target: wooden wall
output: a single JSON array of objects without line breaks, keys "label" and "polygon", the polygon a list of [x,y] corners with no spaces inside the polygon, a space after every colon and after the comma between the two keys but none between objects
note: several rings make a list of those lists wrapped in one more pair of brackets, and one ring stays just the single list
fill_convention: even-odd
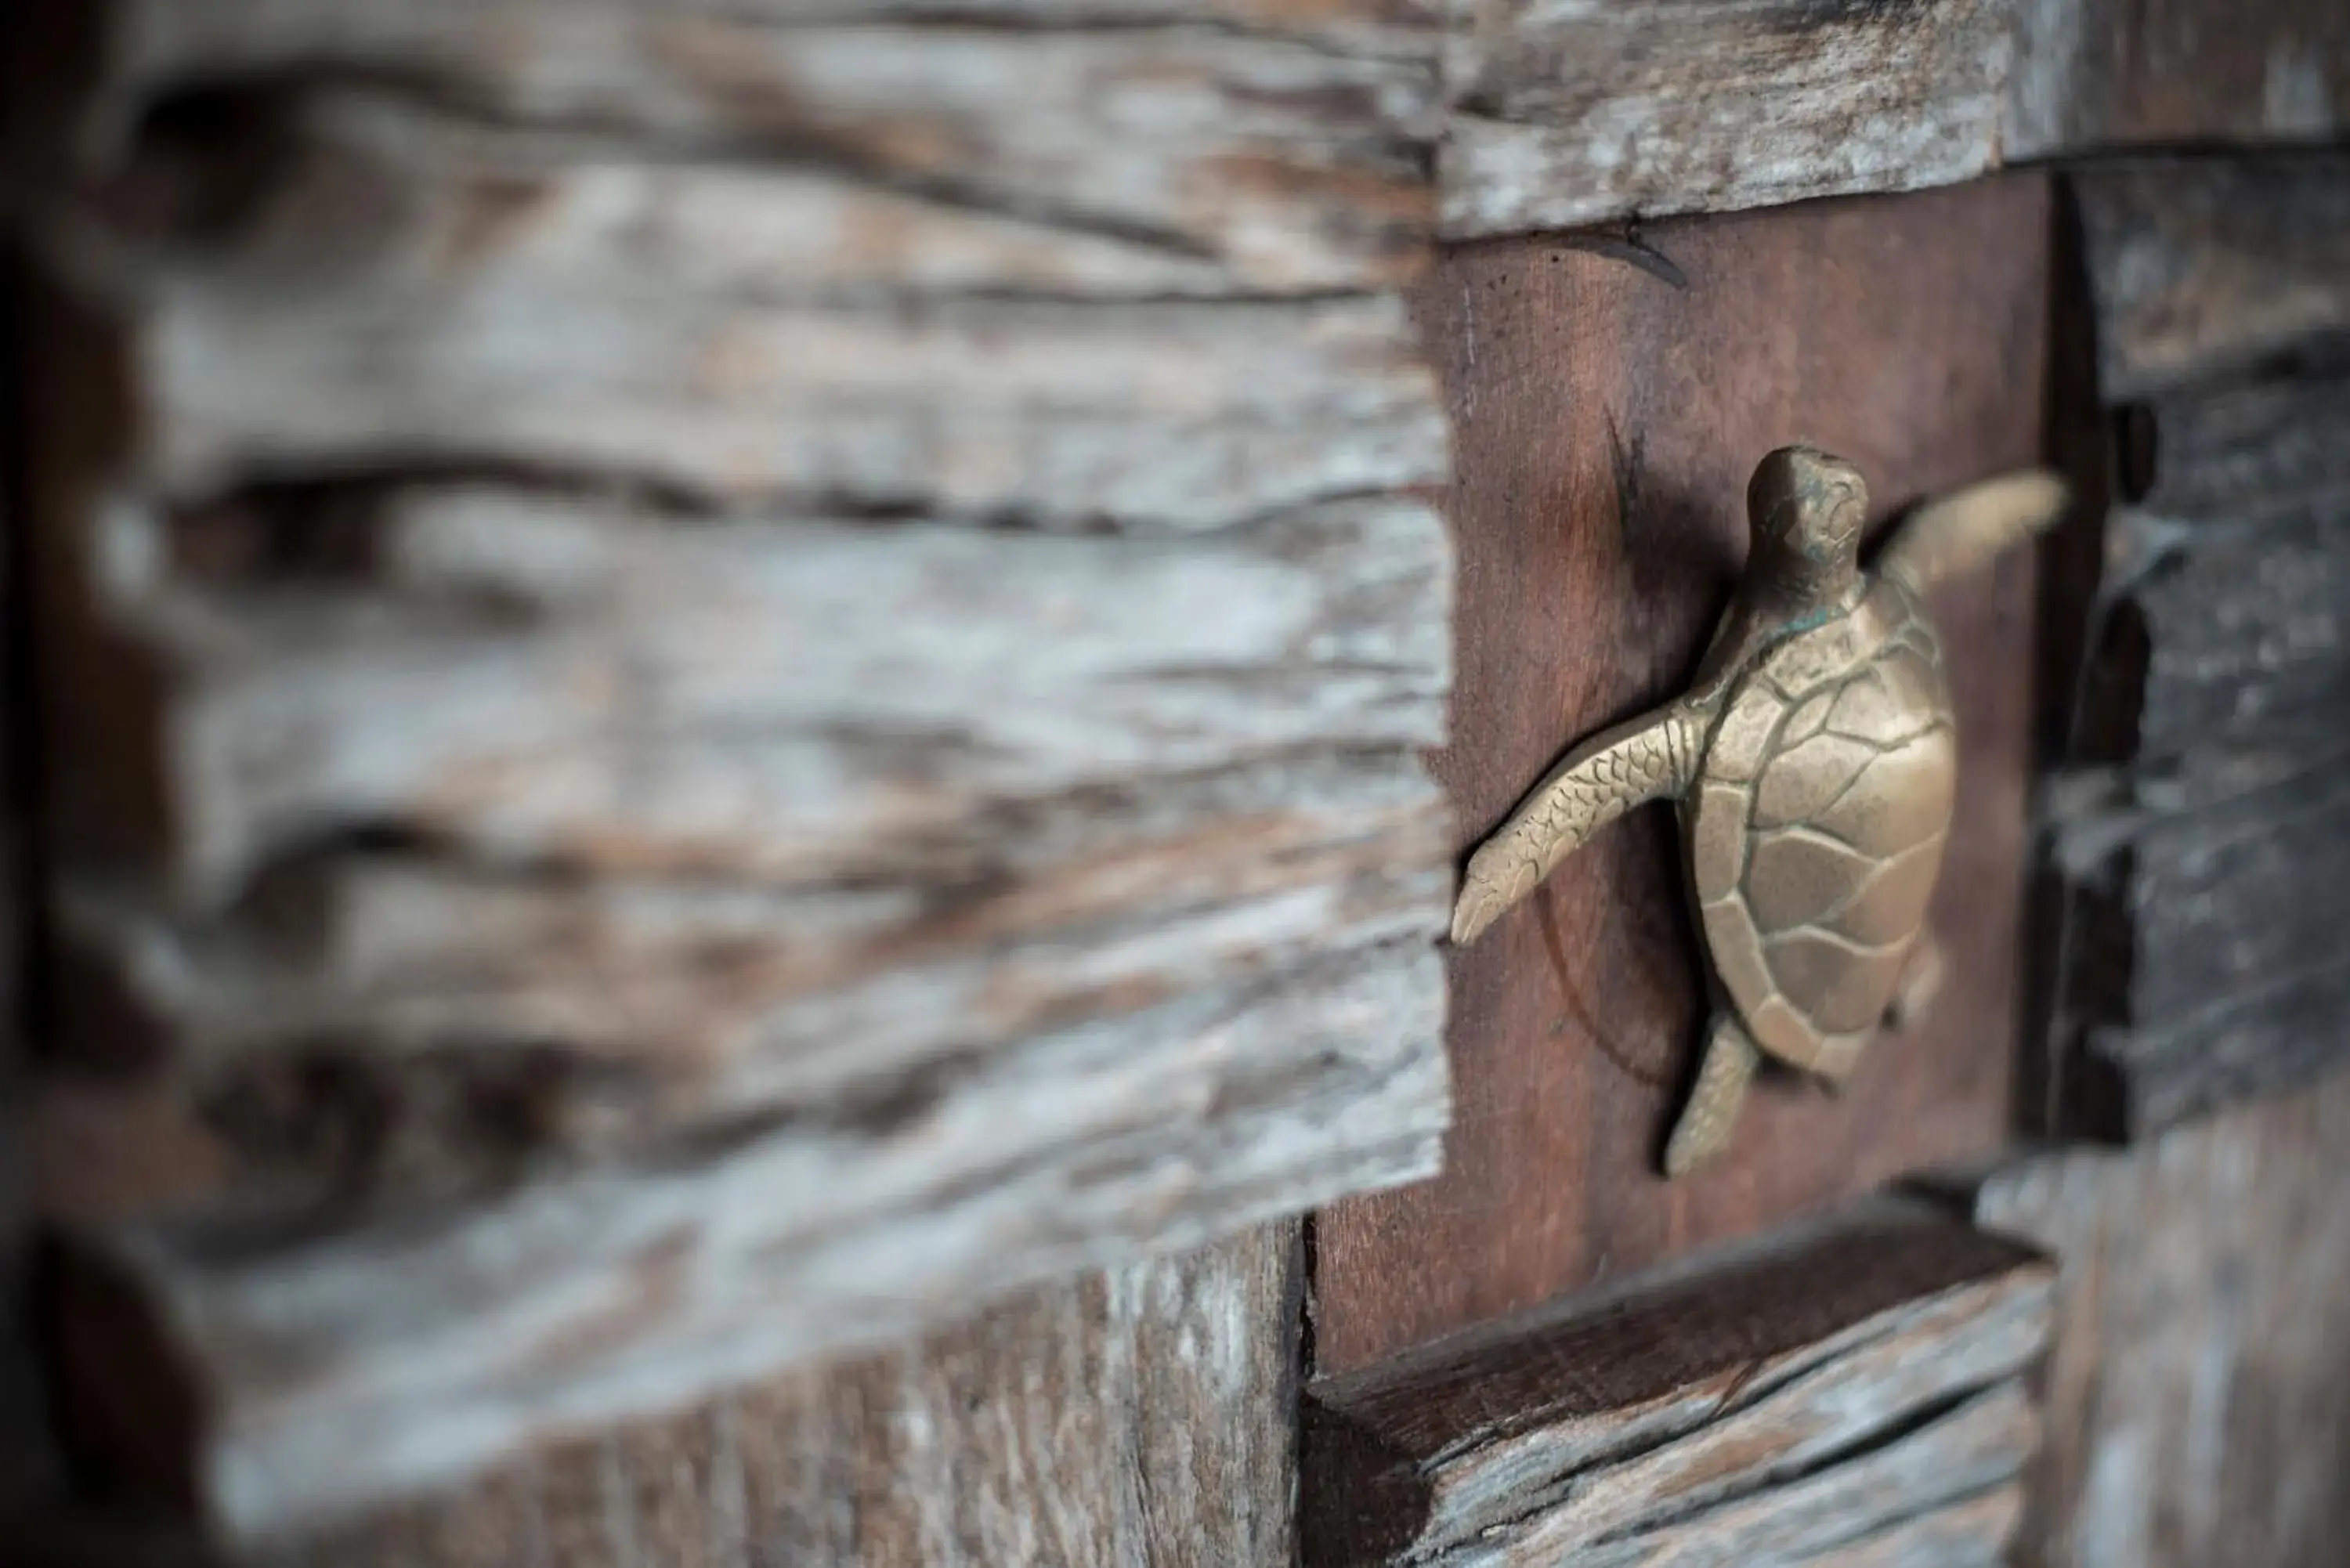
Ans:
[{"label": "wooden wall", "polygon": [[[1314,1349],[1305,1548],[1320,1561],[1537,1562],[1571,1541],[1634,1561],[1991,1562],[2012,1538],[2045,1563],[2306,1562],[2330,1540],[2334,1368],[2296,1313],[2337,1294],[2327,1148],[2350,998],[2331,939],[2340,866],[2345,202],[2338,154],[2114,163],[2116,151],[2336,141],[2350,110],[2350,16],[2320,1],[1929,0],[1921,5],[973,0],[969,5],[115,0],[10,17],[5,207],[37,273],[8,649],[35,659],[1,744],[40,752],[34,876],[0,910],[36,927],[45,1007],[26,1145],[78,1432],[258,1560],[1287,1562],[1298,1368]],[[1449,857],[1559,740],[1674,686],[1734,559],[1736,484],[1763,445],[1819,438],[1863,456],[1887,506],[2035,450],[2046,284],[2074,220],[2090,290],[2089,464],[2116,497],[2048,786],[2048,1046],[2020,1084],[2033,1128],[2138,1146],[2004,1166],[1953,1220],[1789,1221],[1928,1161],[1993,1152],[2006,1131],[2026,753],[2028,562],[1949,604],[1979,779],[1943,921],[1973,978],[1841,1106],[1765,1099],[1733,1168],[1679,1190],[1648,1174],[1693,994],[1661,839],[1631,825],[1484,959],[1455,961],[1458,1116],[1442,1042]],[[183,1560],[184,1532],[124,1535],[106,1511],[70,1520],[58,1559]],[[2111,1376],[2192,1344],[2208,1381]],[[1508,1431],[1465,1436],[1480,1386],[1505,1391]],[[1442,1182],[1281,1218],[1430,1174],[1451,1127]]]},{"label": "wooden wall", "polygon": [[1415,490],[1444,476],[1448,431],[1399,290],[1427,250],[1437,36],[1428,17],[1343,5],[1295,29],[1201,5],[1110,27],[1048,5],[951,26],[808,21],[796,7],[125,6],[88,16],[80,93],[18,139],[47,171],[27,225],[43,262],[32,508],[57,1006],[34,1145],[81,1324],[81,1398],[145,1428],[159,1387],[202,1389],[183,1434],[127,1433],[164,1483],[237,1532],[265,1534],[463,1475],[560,1431],[669,1410],[811,1358],[886,1345],[1033,1283],[1179,1249],[1433,1168],[1449,1102],[1436,936],[1450,898],[1446,812],[1418,753],[1442,735],[1451,570],[1440,519]]},{"label": "wooden wall", "polygon": [[2045,1436],[2017,1562],[2023,1568],[2181,1568],[2224,1563],[2241,1568],[2287,1568],[2341,1561],[2350,1532],[2350,1346],[2341,1329],[2350,1307],[2350,1203],[2345,1205],[2341,1152],[2350,1136],[2350,1077],[2337,1073],[2298,1093],[2262,1099],[2171,1130],[2131,1150],[2085,1149],[2021,1162],[1996,1174],[1974,1194],[1979,1222],[2026,1239],[2064,1260],[2051,1355],[2043,1376]]}]

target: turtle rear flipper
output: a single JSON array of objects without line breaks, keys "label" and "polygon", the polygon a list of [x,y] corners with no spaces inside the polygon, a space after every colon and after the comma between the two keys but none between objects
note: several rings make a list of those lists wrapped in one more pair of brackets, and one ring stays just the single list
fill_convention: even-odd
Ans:
[{"label": "turtle rear flipper", "polygon": [[1751,1081],[1761,1060],[1761,1051],[1733,1013],[1725,1010],[1716,1015],[1696,1082],[1688,1103],[1670,1134],[1664,1158],[1664,1173],[1669,1178],[1680,1178],[1714,1158],[1727,1147]]},{"label": "turtle rear flipper", "polygon": [[1480,846],[1469,862],[1452,919],[1451,939],[1458,945],[1472,941],[1505,911],[1525,898],[1556,866],[1600,828],[1639,804],[1684,793],[1698,772],[1710,710],[1684,701],[1615,726],[1575,748],[1527,796],[1504,825]]},{"label": "turtle rear flipper", "polygon": [[1974,570],[2011,546],[2052,525],[2064,515],[2070,499],[2064,481],[2045,471],[2028,471],[1983,481],[1924,504],[1898,527],[1874,564],[1877,575],[1892,579],[1915,593],[1921,593],[1944,577]]}]

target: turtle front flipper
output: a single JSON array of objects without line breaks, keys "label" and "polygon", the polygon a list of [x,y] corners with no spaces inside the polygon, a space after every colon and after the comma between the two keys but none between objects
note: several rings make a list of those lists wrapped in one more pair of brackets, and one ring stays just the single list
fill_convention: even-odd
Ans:
[{"label": "turtle front flipper", "polygon": [[1507,910],[1525,898],[1555,867],[1598,829],[1639,804],[1684,793],[1697,774],[1710,710],[1682,701],[1615,726],[1575,747],[1470,858],[1454,911],[1451,937],[1457,945],[1472,941]]},{"label": "turtle front flipper", "polygon": [[2062,478],[2044,471],[2026,471],[1981,482],[1925,504],[1898,527],[1874,564],[1877,573],[1920,594],[1944,577],[1974,570],[2012,545],[2056,523],[2066,511],[2070,494]]},{"label": "turtle front flipper", "polygon": [[1761,1058],[1760,1050],[1734,1014],[1725,1010],[1716,1015],[1694,1088],[1669,1139],[1664,1158],[1664,1172],[1669,1179],[1684,1176],[1711,1161],[1727,1147],[1748,1088]]}]

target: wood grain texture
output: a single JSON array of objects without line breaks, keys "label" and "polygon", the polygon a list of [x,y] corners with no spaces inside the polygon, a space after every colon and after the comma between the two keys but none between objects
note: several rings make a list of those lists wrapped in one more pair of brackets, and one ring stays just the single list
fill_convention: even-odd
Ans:
[{"label": "wood grain texture", "polygon": [[1446,435],[1399,302],[1384,295],[1209,304],[1062,305],[971,297],[926,308],[716,302],[685,291],[550,287],[497,287],[466,297],[434,289],[305,298],[159,297],[125,347],[156,485],[202,497],[245,474],[330,479],[400,453],[413,466],[463,470],[502,465],[602,473],[721,505],[846,503],[889,514],[931,512],[981,522],[1015,516],[1061,529],[1112,523],[1204,529],[1339,496],[1426,483],[1442,475]]},{"label": "wood grain texture", "polygon": [[[1447,504],[1461,556],[1454,739],[1434,764],[1457,805],[1462,843],[1480,839],[1570,741],[1679,692],[1734,576],[1745,531],[1742,496],[1753,461],[1783,442],[1810,441],[1859,462],[1882,514],[1918,494],[2034,460],[2038,451],[2046,199],[2039,182],[2015,179],[1942,193],[1657,225],[1647,236],[1689,279],[1682,291],[1611,254],[1527,241],[1454,252],[1419,296],[1460,424],[1460,477]],[[1317,1355],[1338,1372],[1453,1329],[1638,1270],[1676,1252],[1763,1228],[1921,1165],[1996,1147],[2006,1122],[2031,698],[2028,628],[2033,561],[2022,553],[1935,597],[1962,734],[1961,811],[1931,924],[1951,950],[1953,982],[1914,1032],[1880,1041],[1840,1100],[1781,1080],[1762,1083],[1720,1168],[1673,1185],[1654,1175],[1656,1153],[1692,1069],[1703,994],[1682,903],[1680,850],[1669,812],[1638,812],[1603,835],[1452,965],[1451,1047],[1460,1086],[1445,1176],[1422,1187],[1336,1207],[1317,1221]]]},{"label": "wood grain texture", "polygon": [[2117,1141],[2138,1137],[2240,1098],[2304,1085],[2342,1059],[2350,984],[2338,948],[2350,808],[2340,797],[2340,720],[2350,685],[2350,387],[2337,363],[2345,311],[2337,282],[2350,166],[2332,157],[2091,171],[2079,177],[2085,249],[2109,401],[2130,400],[2116,445],[2126,484],[2106,523],[2106,559],[2064,755],[2067,770],[2047,794],[2059,941],[2045,1078],[2029,1096],[2051,1129]]},{"label": "wood grain texture", "polygon": [[2112,401],[2141,399],[2238,375],[2310,345],[2350,331],[2350,156],[2325,154],[2145,161],[2085,169],[2071,176],[2081,215],[2084,248],[2098,322],[2102,391]]},{"label": "wood grain texture", "polygon": [[[1043,35],[1180,28],[1227,32],[1263,42],[1308,41],[1331,53],[1411,60],[1432,55],[1443,10],[1431,0],[957,0],[942,5],[927,0],[607,0],[577,5],[540,0],[434,0],[388,7],[365,0],[293,0],[187,8],[170,0],[109,0],[76,41],[82,78],[72,83],[87,118],[114,127],[188,81],[265,77],[351,61],[387,65],[400,74],[452,78],[473,93],[495,94],[540,113],[635,100],[679,116],[753,109],[763,63],[818,29],[849,33],[858,25],[940,24],[981,30]],[[744,49],[744,37],[772,39],[771,50]]]},{"label": "wood grain texture", "polygon": [[556,1435],[458,1490],[422,1497],[268,1545],[210,1551],[187,1533],[61,1515],[23,1538],[35,1568],[1284,1568],[1293,1561],[1295,1496],[1295,1346],[1302,1274],[1295,1223],[1249,1230],[1201,1251],[1057,1282],[880,1352],[748,1385],[686,1413]]},{"label": "wood grain texture", "polygon": [[2006,155],[2017,159],[2074,155],[2124,146],[2317,143],[2337,139],[2350,123],[2350,16],[2330,0],[2012,0],[2015,35]]},{"label": "wood grain texture", "polygon": [[1466,22],[1447,50],[1446,88],[1454,104],[1440,163],[1444,231],[1454,237],[1482,236],[1622,219],[1772,205],[1810,197],[1954,183],[1997,167],[2010,50],[2005,0],[1938,0],[1899,6],[1823,5],[1799,1],[1540,5],[1504,0],[1461,9]]},{"label": "wood grain texture", "polygon": [[[47,1217],[69,1232],[78,1398],[131,1411],[125,1463],[174,1483],[230,1537],[266,1538],[537,1449],[553,1434],[686,1407],[807,1360],[884,1345],[1044,1281],[1181,1247],[1432,1168],[1450,1102],[1440,1034],[1449,822],[1418,753],[1443,735],[1451,556],[1425,490],[1448,472],[1445,415],[1399,292],[1430,239],[1436,32],[1419,5],[1092,3],[931,7],[401,5],[283,4],[91,9],[78,102],[15,148],[43,178],[21,206],[47,273],[36,518],[60,1041],[33,1139]],[[184,1429],[137,1415],[169,1387],[192,1390]]]},{"label": "wood grain texture", "polygon": [[[429,4],[376,9],[347,0],[185,8],[168,0],[114,0],[85,10],[73,56],[88,84],[77,136],[85,147],[126,136],[141,111],[189,81],[265,78],[349,67],[443,79],[465,100],[504,116],[627,124],[671,138],[804,141],[845,166],[1097,230],[1104,250],[1159,250],[1159,264],[1200,274],[1203,256],[1295,286],[1331,251],[1391,257],[1417,228],[1430,195],[1410,171],[1440,118],[1444,224],[1459,238],[1955,182],[2019,161],[2131,145],[2324,141],[2350,119],[2350,24],[2324,0],[1937,0],[1901,5],[1731,0],[1486,4],[1444,10],[1426,0],[961,0],[948,6],[805,5]],[[1289,115],[1319,116],[1333,89],[1371,109],[1350,133],[1267,141]],[[54,68],[16,95],[36,100],[58,91]]]},{"label": "wood grain texture", "polygon": [[[1155,775],[1212,775],[1293,757],[1305,769],[1336,753],[1396,752],[1441,737],[1450,564],[1440,523],[1422,503],[1381,499],[1336,504],[1188,541],[983,531],[924,518],[879,527],[837,516],[679,518],[581,497],[429,487],[347,507],[332,523],[380,559],[367,581],[275,594],[249,581],[209,586],[172,574],[109,585],[109,623],[133,660],[170,677],[155,710],[120,716],[156,730],[154,771],[138,793],[168,804],[168,821],[100,821],[119,777],[93,786],[59,763],[60,806],[112,840],[158,842],[159,869],[203,903],[225,902],[268,867],[372,823],[497,861],[804,885],[886,868],[912,878],[981,855],[1008,813]],[[139,540],[122,517],[111,543],[153,560],[170,553],[169,524]],[[1051,626],[1050,646],[1015,659],[1014,628]]]},{"label": "wood grain texture", "polygon": [[2337,746],[2310,756],[2278,751],[2202,753],[2154,779],[2115,785],[2095,802],[2071,802],[2054,820],[2054,854],[2068,901],[2056,1043],[2060,1076],[2050,1087],[2054,1124],[2076,1134],[2125,1142],[2250,1096],[2294,1088],[2343,1062],[2350,981],[2340,941],[2345,878],[2350,878],[2350,797],[2341,780],[2349,754]]},{"label": "wood grain texture", "polygon": [[1295,1500],[1295,1340],[1299,1279],[1295,1225],[1251,1231],[1204,1251],[1059,1282],[882,1355],[755,1386],[675,1419],[640,1423],[551,1447],[489,1475],[461,1496],[403,1506],[284,1552],[284,1568],[529,1567],[537,1564],[738,1568],[785,1563],[813,1568],[1280,1568],[1291,1561]]},{"label": "wood grain texture", "polygon": [[1461,238],[1955,183],[2018,162],[2128,146],[2326,141],[2350,122],[2350,20],[2325,0],[1929,0],[1912,5],[1815,4],[1808,0],[1496,0],[1459,9],[1445,57],[1448,118],[1439,180],[1445,232]]},{"label": "wood grain texture", "polygon": [[2350,681],[2350,379],[2332,378],[2274,382],[2199,395],[2184,393],[2144,407],[2139,430],[2154,447],[2155,483],[2139,501],[2116,509],[2106,523],[2110,567],[2100,638],[2092,649],[2080,718],[2080,762],[2153,761],[2234,743],[2322,747],[2333,738]]},{"label": "wood grain texture", "polygon": [[461,1476],[553,1430],[681,1405],[817,1354],[873,1345],[1012,1289],[1097,1262],[1189,1244],[1425,1165],[1440,1126],[1443,1064],[1432,1052],[1434,961],[1374,950],[1347,961],[1347,975],[1277,976],[1248,997],[1205,992],[1115,1029],[1079,1027],[1035,1044],[915,1108],[875,1107],[868,1121],[779,1114],[472,1200],[270,1224],[117,1224],[90,1243],[160,1320],[157,1344],[119,1345],[121,1362],[151,1351],[207,1390],[195,1491],[228,1527],[257,1532]]},{"label": "wood grain texture", "polygon": [[2340,1199],[2340,1150],[2350,1133],[2350,1078],[2337,1074],[2297,1095],[2241,1106],[2125,1151],[2079,1151],[2029,1160],[1994,1175],[1975,1199],[1981,1223],[2029,1238],[2064,1259],[2054,1349],[2045,1378],[2046,1438],[2019,1561],[2026,1568],[2175,1568],[2220,1562],[2251,1568],[2335,1562],[2350,1532],[2350,1501],[2339,1481],[2350,1461],[2342,1414],[2350,1405],[2350,1363],[2339,1329],[2350,1287],[2350,1217]]},{"label": "wood grain texture", "polygon": [[1542,1308],[1308,1386],[1305,1418],[1305,1562],[1312,1568],[1357,1564],[1752,1563],[1997,1562],[2021,1503],[2019,1480],[2037,1432],[2024,1378],[2047,1340],[2053,1270],[2028,1251],[1905,1205],[1882,1203],[1643,1288]]}]

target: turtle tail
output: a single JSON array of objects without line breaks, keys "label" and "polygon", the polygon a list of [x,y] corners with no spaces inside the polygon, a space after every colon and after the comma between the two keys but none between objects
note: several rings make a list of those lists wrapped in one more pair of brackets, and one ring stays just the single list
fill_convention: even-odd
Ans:
[{"label": "turtle tail", "polygon": [[1734,1014],[1725,1012],[1716,1015],[1695,1086],[1670,1136],[1664,1157],[1664,1173],[1669,1178],[1681,1178],[1714,1158],[1726,1147],[1760,1057],[1760,1051]]}]

